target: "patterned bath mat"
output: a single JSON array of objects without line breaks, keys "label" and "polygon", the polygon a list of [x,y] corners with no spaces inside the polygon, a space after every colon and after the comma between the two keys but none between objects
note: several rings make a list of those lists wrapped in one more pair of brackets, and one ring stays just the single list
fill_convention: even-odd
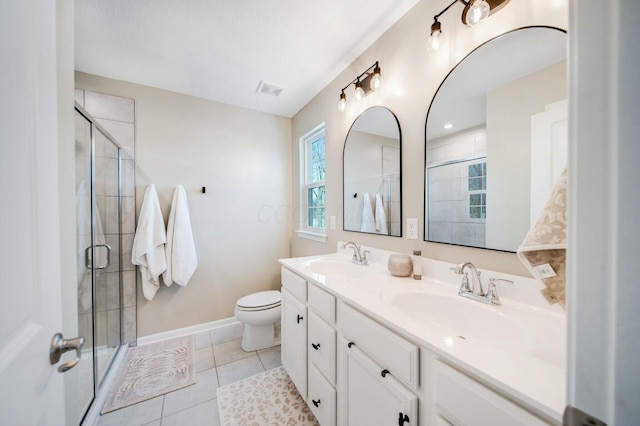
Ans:
[{"label": "patterned bath mat", "polygon": [[217,395],[219,411],[222,426],[261,426],[265,425],[308,426],[319,426],[318,422],[290,379],[283,367],[278,367],[217,389]]},{"label": "patterned bath mat", "polygon": [[156,343],[130,348],[127,354],[127,359],[121,366],[101,412],[102,414],[141,402],[172,391],[191,385],[195,383],[194,339],[192,335],[184,337],[176,338]]}]

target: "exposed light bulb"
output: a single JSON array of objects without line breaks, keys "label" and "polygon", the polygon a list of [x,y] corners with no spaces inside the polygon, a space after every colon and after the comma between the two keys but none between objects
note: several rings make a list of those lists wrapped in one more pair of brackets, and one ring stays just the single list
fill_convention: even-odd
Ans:
[{"label": "exposed light bulb", "polygon": [[443,35],[441,29],[441,25],[437,18],[433,24],[432,23],[430,36],[428,42],[428,50],[438,50],[442,44],[443,40]]},{"label": "exposed light bulb", "polygon": [[376,90],[380,87],[381,83],[381,80],[379,75],[374,75],[371,80],[370,82],[370,86],[372,90]]},{"label": "exposed light bulb", "polygon": [[370,85],[371,89],[375,91],[376,90],[380,87],[381,83],[381,72],[380,68],[376,63],[376,65],[373,71],[373,76],[370,81]]},{"label": "exposed light bulb", "polygon": [[359,79],[358,79],[356,83],[355,94],[355,96],[357,100],[362,100],[365,96],[364,89],[363,91],[362,84]]},{"label": "exposed light bulb", "polygon": [[490,12],[490,7],[486,0],[473,0],[466,14],[466,21],[467,25],[471,26],[476,24],[480,21],[488,17]]},{"label": "exposed light bulb", "polygon": [[346,96],[344,92],[345,91],[343,91],[340,96],[340,99],[338,105],[338,109],[340,112],[344,112],[345,111],[347,102],[346,101]]}]

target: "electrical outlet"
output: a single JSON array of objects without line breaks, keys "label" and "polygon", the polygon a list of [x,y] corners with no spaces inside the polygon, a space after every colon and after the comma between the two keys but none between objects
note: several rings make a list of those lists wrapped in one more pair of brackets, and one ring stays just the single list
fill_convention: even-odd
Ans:
[{"label": "electrical outlet", "polygon": [[336,217],[334,216],[330,216],[329,226],[331,230],[335,230],[336,228]]},{"label": "electrical outlet", "polygon": [[417,218],[408,218],[407,221],[407,239],[418,239],[418,223]]}]

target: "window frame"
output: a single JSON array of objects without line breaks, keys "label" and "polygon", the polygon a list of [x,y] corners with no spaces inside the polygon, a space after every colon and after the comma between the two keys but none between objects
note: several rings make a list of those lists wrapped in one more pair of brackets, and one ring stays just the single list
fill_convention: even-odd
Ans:
[{"label": "window frame", "polygon": [[[300,208],[299,229],[296,231],[300,237],[322,242],[326,242],[326,222],[327,218],[326,213],[326,146],[325,123],[321,123],[310,131],[304,134],[300,139]],[[318,207],[309,206],[309,190],[320,187],[324,187],[325,193],[325,205],[320,208],[324,208],[325,216],[325,227],[315,227],[309,225],[309,209]],[[325,162],[325,171],[324,180],[315,182],[311,182],[312,178],[311,157],[311,144],[320,138],[323,138],[325,147],[324,164]]]}]

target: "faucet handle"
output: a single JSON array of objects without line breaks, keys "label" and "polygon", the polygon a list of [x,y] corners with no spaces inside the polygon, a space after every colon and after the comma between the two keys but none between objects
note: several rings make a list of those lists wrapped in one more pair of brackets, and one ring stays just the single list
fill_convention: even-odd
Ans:
[{"label": "faucet handle", "polygon": [[[463,275],[461,286],[459,290],[459,294],[466,293],[473,293],[473,289],[470,287],[468,273],[465,272]],[[462,274],[462,272],[461,272],[457,272],[455,273]]]},{"label": "faucet handle", "polygon": [[369,250],[363,250],[362,253],[362,261],[364,265],[367,265],[368,263],[368,259],[367,254],[369,254],[372,252]]},{"label": "faucet handle", "polygon": [[496,305],[501,305],[501,303],[498,295],[497,290],[496,282],[512,285],[515,283],[510,280],[502,279],[490,278],[487,292],[485,296],[490,302],[491,304]]},{"label": "faucet handle", "polygon": [[489,286],[494,286],[495,288],[495,283],[500,283],[512,285],[514,284],[514,281],[498,278],[490,278],[489,282],[490,282]]}]

